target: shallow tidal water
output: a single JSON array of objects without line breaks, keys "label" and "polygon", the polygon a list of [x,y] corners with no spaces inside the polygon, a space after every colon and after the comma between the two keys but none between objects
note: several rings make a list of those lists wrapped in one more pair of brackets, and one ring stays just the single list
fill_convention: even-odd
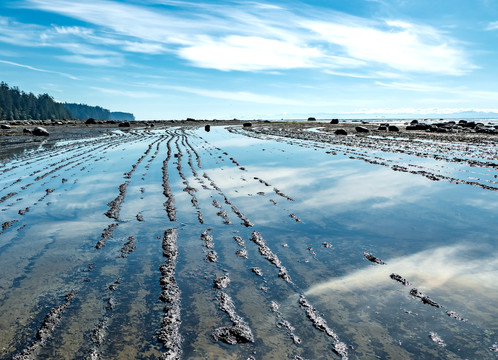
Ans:
[{"label": "shallow tidal water", "polygon": [[[86,359],[300,359],[495,359],[498,354],[498,246],[498,192],[466,184],[437,181],[353,158],[349,153],[307,141],[254,136],[223,127],[211,127],[211,131],[186,127],[135,131],[84,140],[62,142],[47,149],[41,148],[4,161],[0,167],[0,358]],[[490,180],[498,173],[431,159],[366,150],[378,157],[435,169],[455,178],[463,173]]]}]

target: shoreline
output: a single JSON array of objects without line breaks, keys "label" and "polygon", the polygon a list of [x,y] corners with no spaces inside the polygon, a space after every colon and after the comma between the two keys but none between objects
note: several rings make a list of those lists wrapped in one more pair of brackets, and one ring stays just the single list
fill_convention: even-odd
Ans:
[{"label": "shoreline", "polygon": [[[91,138],[118,131],[125,133],[136,130],[150,130],[166,128],[174,126],[243,126],[249,122],[252,126],[247,129],[276,129],[290,133],[302,131],[309,132],[318,131],[332,136],[336,130],[341,129],[345,130],[349,136],[334,135],[338,142],[350,142],[351,137],[367,137],[373,141],[377,138],[390,138],[410,141],[414,140],[456,142],[476,144],[483,144],[498,141],[498,126],[481,123],[484,128],[489,129],[491,133],[477,132],[471,128],[459,127],[457,122],[449,119],[441,124],[456,123],[452,127],[441,131],[409,130],[405,128],[411,124],[407,121],[387,122],[374,120],[370,121],[360,120],[339,120],[339,124],[332,124],[328,121],[319,120],[315,121],[281,121],[259,120],[246,121],[242,120],[202,120],[186,119],[188,120],[116,121],[97,121],[93,124],[87,124],[85,120],[0,121],[0,125],[7,125],[10,129],[0,129],[0,158],[4,158],[41,146],[50,146],[59,141],[72,140]],[[32,129],[38,126],[43,127],[49,132],[50,136],[36,136],[24,133],[24,129]],[[381,124],[396,125],[399,131],[378,130]],[[355,129],[359,126],[363,128],[365,132],[359,132]],[[438,124],[434,120],[426,124]]]}]

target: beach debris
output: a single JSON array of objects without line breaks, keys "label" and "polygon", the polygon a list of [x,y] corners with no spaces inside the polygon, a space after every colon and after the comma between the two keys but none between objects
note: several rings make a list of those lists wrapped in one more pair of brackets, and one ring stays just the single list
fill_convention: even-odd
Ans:
[{"label": "beach debris", "polygon": [[376,257],[372,254],[367,252],[363,252],[364,257],[371,262],[382,265],[385,265],[385,262]]}]

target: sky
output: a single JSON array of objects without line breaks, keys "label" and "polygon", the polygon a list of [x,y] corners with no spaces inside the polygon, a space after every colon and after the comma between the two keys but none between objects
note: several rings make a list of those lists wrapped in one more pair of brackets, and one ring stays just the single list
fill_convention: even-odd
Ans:
[{"label": "sky", "polygon": [[98,105],[113,111],[131,112],[139,119],[269,119],[319,117],[394,117],[457,113],[461,111],[498,112],[498,0],[349,0],[277,1],[89,0],[1,0],[0,5],[0,80],[27,92],[50,94],[55,100]]}]

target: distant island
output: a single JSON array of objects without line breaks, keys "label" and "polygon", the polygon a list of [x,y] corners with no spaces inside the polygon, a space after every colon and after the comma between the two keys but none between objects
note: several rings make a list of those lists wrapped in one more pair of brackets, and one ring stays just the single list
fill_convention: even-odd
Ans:
[{"label": "distant island", "polygon": [[37,120],[60,119],[85,119],[92,118],[102,120],[111,120],[134,121],[135,117],[132,113],[120,112],[113,112],[99,106],[90,106],[85,104],[65,103],[56,102],[49,94],[42,94],[37,96],[32,93],[26,93],[17,87],[10,88],[5,82],[0,82],[0,120]]}]

